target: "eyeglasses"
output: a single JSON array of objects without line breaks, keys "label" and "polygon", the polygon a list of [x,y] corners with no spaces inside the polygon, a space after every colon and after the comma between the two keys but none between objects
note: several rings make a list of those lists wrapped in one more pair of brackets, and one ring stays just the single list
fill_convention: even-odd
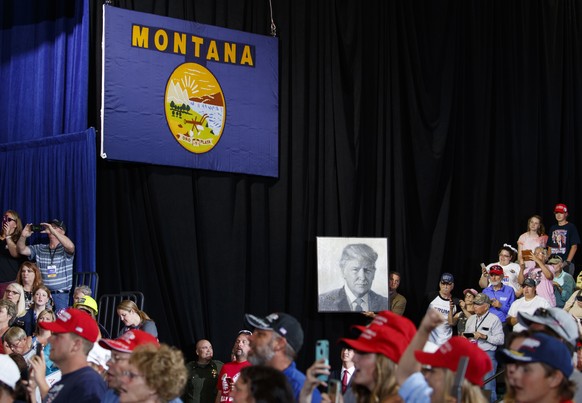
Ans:
[{"label": "eyeglasses", "polygon": [[441,281],[441,283],[440,281],[441,285],[448,286],[450,286],[454,283],[450,282]]},{"label": "eyeglasses", "polygon": [[511,258],[511,255],[505,254],[500,254],[499,257]]},{"label": "eyeglasses", "polygon": [[140,377],[144,377],[144,375],[134,373],[134,372],[126,370],[121,372],[121,376],[127,377],[131,380],[133,381],[136,378]]},{"label": "eyeglasses", "polygon": [[17,340],[12,343],[7,343],[8,347],[13,350],[15,349],[13,348],[19,347],[21,343],[24,339],[22,338]]},{"label": "eyeglasses", "polygon": [[124,356],[116,354],[111,354],[110,359],[111,362],[113,363],[117,363],[117,362],[129,360],[129,356]]},{"label": "eyeglasses", "polygon": [[5,293],[12,295],[16,295],[21,293],[20,292],[8,289],[7,290],[6,288]]}]

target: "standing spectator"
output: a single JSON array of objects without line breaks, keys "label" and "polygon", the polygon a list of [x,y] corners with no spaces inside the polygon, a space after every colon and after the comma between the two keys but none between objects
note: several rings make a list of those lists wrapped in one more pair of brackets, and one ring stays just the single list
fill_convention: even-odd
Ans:
[{"label": "standing spectator", "polygon": [[196,350],[197,360],[185,364],[189,374],[185,389],[181,399],[186,403],[214,403],[217,395],[217,391],[216,387],[219,374],[223,365],[222,361],[213,360],[213,349],[211,344],[208,340],[202,339],[196,343]]},{"label": "standing spectator", "polygon": [[389,292],[390,310],[395,313],[399,315],[403,315],[406,307],[406,298],[397,291],[401,281],[401,274],[395,271],[391,271],[389,275]]},{"label": "standing spectator", "polygon": [[[496,349],[504,344],[504,337],[503,326],[497,315],[491,315],[490,309],[491,301],[487,294],[481,293],[476,296],[474,301],[475,315],[471,316],[467,321],[466,328],[464,335],[472,341],[477,343],[478,347],[486,353],[491,360],[493,367],[491,371],[485,375],[485,380],[495,374],[497,367],[497,362],[495,357]],[[494,378],[488,383],[484,385],[483,389],[491,391],[490,401],[494,403],[497,399],[496,388],[496,382]]]},{"label": "standing spectator", "polygon": [[272,403],[294,403],[295,401],[292,390],[286,377],[280,372],[273,368],[260,365],[255,365],[243,369],[239,378],[234,387],[233,394],[234,403],[247,403],[251,402]]},{"label": "standing spectator", "polygon": [[513,288],[502,283],[502,279],[504,272],[501,266],[495,265],[489,269],[490,285],[482,291],[486,295],[491,299],[491,306],[490,311],[498,317],[502,323],[505,323],[507,314],[511,305],[515,301],[515,296]]},{"label": "standing spectator", "polygon": [[362,403],[391,402],[399,401],[398,396],[399,385],[396,377],[398,364],[406,348],[416,332],[413,323],[405,317],[399,316],[389,311],[384,311],[379,313],[367,327],[361,328],[362,332],[357,339],[343,338],[339,340],[355,350],[354,361],[356,371],[352,380],[352,389],[356,397],[356,401]]},{"label": "standing spectator", "polygon": [[156,337],[158,337],[158,332],[154,321],[143,311],[139,309],[136,303],[130,300],[122,300],[116,308],[118,315],[125,326],[119,332],[118,336],[120,336],[128,330],[137,329],[142,330],[151,334]]},{"label": "standing spectator", "polygon": [[0,402],[13,402],[16,394],[17,383],[20,381],[21,376],[20,371],[16,363],[8,355],[2,354],[0,356]]},{"label": "standing spectator", "polygon": [[549,335],[541,333],[536,333],[524,339],[517,351],[507,349],[503,349],[500,354],[500,359],[506,363],[509,384],[512,390],[508,390],[508,394],[514,396],[516,402],[532,403],[543,402],[554,403],[571,402],[574,396],[575,384],[568,380],[573,371],[572,355],[564,344]]},{"label": "standing spectator", "polygon": [[[255,329],[250,339],[251,349],[249,353],[249,361],[254,365],[266,365],[282,372],[288,379],[293,391],[294,396],[298,401],[306,376],[296,368],[295,359],[303,344],[304,335],[302,327],[295,317],[284,313],[273,313],[263,318],[249,314],[245,314],[245,322]],[[317,389],[313,391],[312,402],[317,403],[321,402],[321,395]]]},{"label": "standing spectator", "polygon": [[2,217],[2,226],[0,229],[0,283],[13,281],[16,276],[19,267],[23,260],[23,259],[18,253],[16,245],[22,231],[22,222],[17,212],[13,210],[7,210]]},{"label": "standing spectator", "polygon": [[182,390],[187,378],[187,372],[184,366],[184,359],[181,351],[163,344],[158,347],[150,344],[136,347],[129,358],[127,370],[123,371],[121,378],[121,390],[119,398],[119,402],[167,402],[177,398]]},{"label": "standing spectator", "polygon": [[530,278],[524,280],[523,286],[524,294],[523,298],[517,299],[511,306],[507,316],[507,323],[513,327],[513,332],[521,332],[527,328],[519,323],[518,322],[518,313],[523,312],[532,314],[539,308],[550,308],[549,301],[536,295],[536,281]]},{"label": "standing spectator", "polygon": [[353,360],[354,356],[354,350],[348,346],[344,346],[341,350],[340,357],[342,365],[340,370],[335,370],[331,371],[330,376],[331,379],[336,379],[340,381],[342,386],[341,394],[344,394],[350,389],[352,377],[355,371],[355,368]]},{"label": "standing spectator", "polygon": [[454,288],[454,278],[452,274],[448,273],[442,273],[439,283],[439,291],[429,294],[428,299],[429,302],[428,307],[440,312],[443,317],[443,322],[432,331],[428,341],[438,346],[440,346],[452,337],[453,328],[448,321],[449,312],[452,312],[453,317],[456,313],[459,302],[457,298],[453,298],[452,291]]},{"label": "standing spectator", "polygon": [[249,339],[252,334],[249,330],[240,330],[234,344],[234,351],[233,349],[234,359],[232,362],[228,362],[223,365],[220,372],[216,386],[218,390],[218,393],[216,399],[216,403],[223,402],[232,402],[233,400],[232,395],[233,387],[237,380],[242,369],[252,364],[247,360],[250,349],[250,343]]},{"label": "standing spectator", "polygon": [[525,250],[529,254],[533,253],[534,249],[539,246],[546,247],[548,238],[545,232],[545,228],[543,224],[542,219],[539,215],[533,215],[528,220],[527,230],[525,233],[521,234],[517,242],[518,244],[518,258],[522,258]]},{"label": "standing spectator", "polygon": [[532,278],[536,283],[536,293],[541,297],[546,299],[552,307],[556,305],[554,293],[553,281],[555,269],[552,265],[546,263],[548,259],[547,250],[542,247],[537,247],[532,255],[532,258],[535,264],[535,267],[525,267],[524,263],[520,261],[520,269],[519,280],[523,282],[525,278]]},{"label": "standing spectator", "polygon": [[514,290],[516,297],[520,297],[522,293],[520,285],[522,283],[517,279],[520,271],[520,266],[514,262],[517,255],[517,250],[510,245],[505,244],[500,249],[498,253],[499,262],[488,264],[485,268],[482,268],[481,275],[479,282],[479,286],[484,289],[489,286],[489,269],[495,265],[501,266],[503,270],[503,276],[502,280],[503,284],[511,286]]},{"label": "standing spectator", "polygon": [[31,261],[36,260],[37,265],[41,273],[44,284],[48,287],[52,294],[56,312],[66,308],[69,303],[69,295],[72,284],[73,264],[75,249],[75,245],[66,235],[66,225],[60,220],[54,219],[47,223],[41,223],[40,225],[45,228],[40,232],[47,234],[49,239],[49,244],[44,244],[26,245],[26,241],[32,234],[32,225],[28,224],[24,227],[22,234],[17,243],[18,251],[21,255],[27,256]]},{"label": "standing spectator", "polygon": [[463,291],[464,299],[459,302],[461,310],[454,315],[452,308],[449,312],[448,321],[451,326],[457,326],[457,334],[462,335],[465,331],[466,323],[467,319],[475,313],[474,308],[474,299],[478,292],[474,289],[466,289]]},{"label": "standing spectator", "polygon": [[576,227],[574,224],[567,221],[568,215],[569,215],[567,205],[560,203],[555,206],[554,213],[557,223],[551,226],[549,232],[548,247],[551,254],[559,255],[563,261],[562,266],[573,276],[575,272],[574,267],[572,263],[577,251],[577,247],[580,242],[580,237]]},{"label": "standing spectator", "polygon": [[556,307],[563,308],[567,300],[569,299],[573,292],[575,287],[575,280],[571,275],[563,270],[562,260],[559,256],[555,255],[548,260],[548,264],[551,264],[555,269],[553,282],[554,294],[556,301]]},{"label": "standing spectator", "polygon": [[63,377],[48,390],[48,395],[45,396],[47,386],[44,380],[44,373],[45,363],[41,356],[34,355],[31,359],[35,381],[40,387],[44,402],[65,403],[74,401],[81,402],[100,402],[107,388],[105,382],[101,376],[88,365],[87,357],[98,337],[98,327],[94,320],[85,312],[72,308],[68,308],[60,313],[55,322],[39,322],[39,326],[52,332],[49,341],[51,345],[50,358],[60,369]]},{"label": "standing spectator", "polygon": [[159,343],[157,339],[150,334],[140,330],[130,330],[117,339],[103,339],[99,340],[99,345],[105,349],[111,350],[111,355],[108,363],[108,368],[105,377],[109,388],[102,399],[102,403],[115,403],[119,402],[119,393],[121,390],[123,373],[129,369],[128,363],[131,355],[134,349],[139,346],[150,344],[159,348]]},{"label": "standing spectator", "polygon": [[[486,400],[481,390],[486,374],[491,370],[492,365],[488,355],[475,344],[462,337],[454,336],[433,353],[422,351],[431,331],[443,321],[440,314],[434,310],[429,309],[422,320],[417,331],[400,360],[397,371],[397,379],[400,385],[399,395],[406,402],[422,403],[437,402],[484,403]],[[467,366],[464,379],[460,385],[454,385],[454,379],[462,357],[470,357]],[[461,399],[457,401],[458,395],[455,386],[461,387]]]}]

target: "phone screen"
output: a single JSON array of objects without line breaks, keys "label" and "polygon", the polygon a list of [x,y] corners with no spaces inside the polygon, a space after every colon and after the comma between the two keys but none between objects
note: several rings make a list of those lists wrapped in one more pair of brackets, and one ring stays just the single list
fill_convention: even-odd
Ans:
[{"label": "phone screen", "polygon": [[[329,341],[327,340],[317,340],[316,345],[316,349],[315,360],[318,361],[322,359],[325,359],[325,363],[329,365]],[[328,379],[328,375],[318,375],[317,378],[322,381],[326,382]]]}]

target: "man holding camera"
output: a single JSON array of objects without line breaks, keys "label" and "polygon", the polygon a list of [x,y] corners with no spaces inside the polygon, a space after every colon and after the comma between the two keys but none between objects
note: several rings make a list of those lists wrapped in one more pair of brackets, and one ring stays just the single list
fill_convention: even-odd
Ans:
[{"label": "man holding camera", "polygon": [[[65,235],[66,227],[62,220],[54,219],[47,223],[41,223],[38,227],[28,224],[23,228],[21,236],[17,242],[18,252],[22,255],[26,256],[31,260],[36,260],[37,265],[41,273],[44,284],[48,287],[51,292],[55,307],[56,312],[67,307],[69,303],[69,293],[72,285],[73,263],[75,248],[74,243]],[[26,241],[32,234],[35,230],[47,234],[49,238],[49,244],[44,244],[26,245]]]}]

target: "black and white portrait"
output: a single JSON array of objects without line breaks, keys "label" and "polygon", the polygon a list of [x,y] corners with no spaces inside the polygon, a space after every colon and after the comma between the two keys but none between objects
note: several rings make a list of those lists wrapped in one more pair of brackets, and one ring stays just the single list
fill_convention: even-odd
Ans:
[{"label": "black and white portrait", "polygon": [[388,294],[388,263],[387,238],[346,238],[318,237],[317,240],[319,312],[381,311],[389,309]]}]

